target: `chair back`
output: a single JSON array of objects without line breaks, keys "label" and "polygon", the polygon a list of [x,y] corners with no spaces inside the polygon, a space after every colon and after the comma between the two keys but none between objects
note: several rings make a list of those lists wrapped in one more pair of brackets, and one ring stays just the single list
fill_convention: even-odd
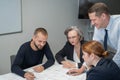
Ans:
[{"label": "chair back", "polygon": [[11,55],[10,57],[11,65],[11,67],[14,61],[16,56],[16,55]]}]

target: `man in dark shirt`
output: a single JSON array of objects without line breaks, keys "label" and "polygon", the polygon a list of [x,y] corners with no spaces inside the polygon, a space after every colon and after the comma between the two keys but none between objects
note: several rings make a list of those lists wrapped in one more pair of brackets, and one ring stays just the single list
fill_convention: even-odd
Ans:
[{"label": "man in dark shirt", "polygon": [[[14,62],[12,65],[11,70],[12,72],[17,74],[27,79],[28,80],[34,80],[35,77],[33,73],[24,71],[23,69],[29,68],[29,67],[33,67],[34,72],[35,71],[37,72],[41,72],[47,68],[53,65],[55,61],[52,53],[48,43],[47,44],[48,35],[47,31],[43,28],[37,28],[35,31],[31,41],[25,43],[19,48],[21,49],[19,49]],[[47,59],[47,62],[46,63],[39,66],[36,66],[35,65],[41,64],[44,56],[45,55]],[[33,66],[35,66],[34,68]]]}]

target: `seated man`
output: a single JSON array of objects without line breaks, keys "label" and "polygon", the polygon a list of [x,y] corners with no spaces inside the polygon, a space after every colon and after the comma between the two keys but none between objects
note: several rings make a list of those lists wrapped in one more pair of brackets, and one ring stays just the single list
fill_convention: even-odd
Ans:
[{"label": "seated man", "polygon": [[[47,31],[43,28],[37,28],[35,31],[31,41],[24,43],[20,48],[17,54],[14,62],[11,68],[11,70],[12,72],[17,74],[27,79],[28,80],[34,80],[35,77],[33,73],[24,71],[23,70],[30,67],[33,67],[33,69],[33,70],[37,72],[41,72],[47,68],[53,65],[55,61],[52,53],[48,43],[47,44],[48,35]],[[34,67],[33,66],[40,64],[41,64],[43,59],[44,55],[46,56],[48,61],[46,63],[39,66]]]}]

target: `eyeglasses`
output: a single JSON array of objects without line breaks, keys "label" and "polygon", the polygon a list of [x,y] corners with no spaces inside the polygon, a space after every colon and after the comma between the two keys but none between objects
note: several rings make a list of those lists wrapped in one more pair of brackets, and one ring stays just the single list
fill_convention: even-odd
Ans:
[{"label": "eyeglasses", "polygon": [[74,36],[70,37],[66,37],[69,39],[73,39],[77,38],[77,36]]}]

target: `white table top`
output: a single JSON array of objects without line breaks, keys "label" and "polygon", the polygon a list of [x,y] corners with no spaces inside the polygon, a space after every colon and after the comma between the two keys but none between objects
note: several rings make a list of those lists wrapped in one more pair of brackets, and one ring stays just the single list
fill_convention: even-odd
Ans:
[{"label": "white table top", "polygon": [[[34,69],[31,68],[26,71],[28,71],[33,72],[36,77],[34,80],[86,80],[86,73],[80,74],[82,75],[75,76],[71,76],[66,74],[66,71],[67,73],[68,69],[62,67],[62,65],[54,65],[49,68],[40,73],[38,73],[32,70]],[[7,73],[9,74],[0,75],[0,80],[26,80],[26,79],[19,76],[13,73]]]}]

